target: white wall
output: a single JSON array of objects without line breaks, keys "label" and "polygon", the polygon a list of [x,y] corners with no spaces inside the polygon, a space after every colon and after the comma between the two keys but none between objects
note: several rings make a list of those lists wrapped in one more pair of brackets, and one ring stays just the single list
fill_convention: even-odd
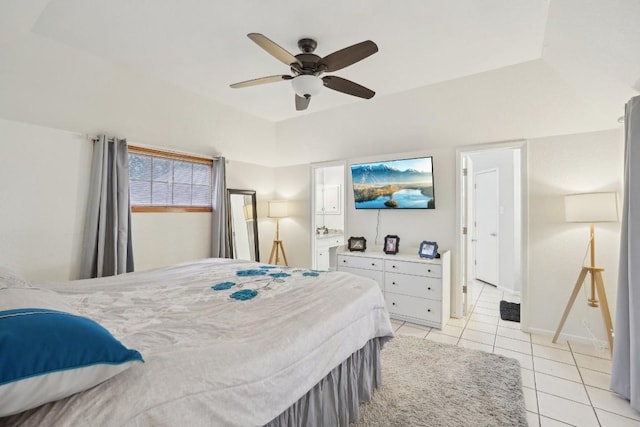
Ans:
[{"label": "white wall", "polygon": [[[553,137],[531,140],[528,146],[529,176],[529,288],[528,297],[530,301],[529,321],[532,331],[552,335],[557,327],[583,263],[588,264],[585,256],[589,239],[589,224],[567,223],[564,219],[564,194],[599,191],[617,191],[620,199],[622,192],[623,154],[623,136],[620,130],[600,132]],[[617,278],[619,250],[620,223],[596,223],[596,264],[605,269],[603,275],[610,309],[614,320],[617,291]],[[587,306],[588,282],[582,290],[563,329],[564,336],[571,338],[589,339],[592,333],[603,342],[606,338],[600,309]]]},{"label": "white wall", "polygon": [[[381,249],[386,234],[394,234],[400,237],[399,251],[417,254],[419,245],[423,240],[438,241],[440,251],[450,250],[455,253],[455,178],[455,148],[442,148],[419,151],[348,159],[345,172],[347,176],[345,214],[346,212],[345,238],[352,236],[364,236],[367,240],[368,250]],[[380,222],[378,230],[378,210],[355,210],[349,164],[355,163],[416,157],[433,156],[434,185],[436,210],[380,210]],[[286,224],[288,236],[285,246],[293,239],[298,243],[305,243],[296,247],[296,260],[301,260],[291,265],[308,266],[311,259],[309,221],[310,215],[303,217],[296,217],[295,221]],[[308,168],[304,166],[278,168],[278,192],[296,183],[294,192],[298,193],[301,200],[308,200]],[[457,282],[455,265],[452,270],[453,283]],[[309,209],[310,203],[306,202],[305,208]],[[376,242],[376,230],[378,235]]]},{"label": "white wall", "polygon": [[[441,250],[454,250],[455,232],[455,150],[451,148],[416,152],[402,153],[393,155],[348,159],[349,164],[374,161],[425,156],[433,156],[436,210],[397,210],[380,212],[380,229],[377,245],[381,247],[386,234],[397,234],[400,238],[400,251],[417,253],[419,245],[423,240],[438,241]],[[294,215],[281,221],[281,234],[289,260],[289,264],[301,267],[309,267],[311,262],[310,199],[310,169],[309,164],[276,168],[278,197],[294,201]],[[347,178],[345,211],[346,217],[345,237],[354,236],[364,236],[367,240],[367,247],[373,249],[376,245],[375,240],[376,236],[377,210],[356,210],[352,191],[349,165],[346,169]]]},{"label": "white wall", "polygon": [[0,118],[83,133],[110,133],[142,144],[207,155],[221,153],[228,158],[268,165],[275,163],[277,156],[275,149],[275,124],[239,111],[147,75],[32,34],[25,34],[10,44],[0,46]]},{"label": "white wall", "polygon": [[[529,202],[527,215],[529,224],[528,318],[524,320],[534,332],[550,335],[554,333],[580,269],[588,240],[588,226],[564,222],[563,195],[571,192],[614,190],[621,194],[622,182],[623,143],[620,130],[598,132],[528,140]],[[369,248],[381,245],[386,234],[400,235],[400,251],[415,252],[421,240],[433,240],[438,242],[442,250],[457,251],[455,224],[455,148],[426,149],[422,151],[348,159],[352,163],[429,155],[434,157],[434,173],[436,210],[380,211],[380,223],[377,243],[376,236],[378,211],[355,210],[348,169],[346,212],[347,216],[346,236],[365,236]],[[598,244],[597,264],[605,268],[604,278],[611,310],[615,313],[619,243],[619,224],[598,224],[596,228]],[[593,335],[603,342],[606,338],[599,310],[586,306],[586,297],[577,301],[563,331],[572,338],[587,341]],[[294,194],[300,209],[308,208],[308,168],[304,165],[276,169],[278,190]],[[296,248],[296,258],[292,265],[306,266],[310,256],[308,216],[297,216],[285,225],[285,246]],[[457,267],[453,265],[451,275],[456,276]],[[455,276],[451,283],[458,283]]]},{"label": "white wall", "polygon": [[[280,234],[290,266],[311,268],[311,207],[310,192],[311,170],[310,165],[304,164],[303,165],[289,166],[276,169],[276,185],[277,191],[276,198],[291,201],[290,217],[280,219]],[[274,225],[276,220],[270,219]],[[267,262],[267,257],[262,260]]]},{"label": "white wall", "polygon": [[[399,246],[400,252],[412,252],[417,255],[420,243],[425,240],[438,242],[439,251],[455,250],[455,149],[436,149],[382,156],[350,159],[348,164],[428,156],[433,156],[433,170],[435,205],[437,209],[403,210],[356,210],[349,167],[348,168],[347,199],[346,206],[347,218],[346,237],[353,236],[362,236],[366,238],[368,249],[374,250],[377,245],[380,251],[386,235],[398,235],[400,239]],[[378,229],[378,211],[380,220]],[[376,240],[376,230],[378,235]]]},{"label": "white wall", "polygon": [[211,256],[211,213],[176,213],[163,212],[159,213],[132,213],[132,234],[135,271],[139,271],[204,258]]},{"label": "white wall", "polygon": [[0,265],[16,270],[30,280],[65,280],[79,276],[81,250],[92,148],[89,142],[78,134],[8,121],[0,119]]},{"label": "white wall", "polygon": [[[131,142],[209,156],[220,152],[232,161],[228,170],[230,187],[258,190],[258,201],[269,199],[274,192],[274,170],[268,167],[255,167],[241,162],[275,163],[275,124],[241,112],[167,83],[66,46],[31,34],[23,34],[12,43],[0,46],[0,118],[7,119],[0,128],[0,152],[3,162],[1,192],[3,223],[0,227],[0,264],[16,267],[33,280],[78,278],[79,254],[89,174],[91,146],[83,135],[105,133],[127,138]],[[135,213],[132,220],[136,271],[210,256],[210,214]],[[34,165],[38,173],[35,178],[26,178],[17,186],[7,188],[6,184],[24,176],[29,165]],[[261,254],[268,253],[271,238],[261,236]],[[269,222],[261,220],[258,229],[269,231]],[[233,159],[243,160],[234,165]]]},{"label": "white wall", "polygon": [[[542,59],[506,67],[394,94],[378,94],[370,100],[357,102],[332,110],[321,111],[278,123],[276,133],[278,160],[282,165],[356,158],[362,156],[387,155],[418,150],[459,146],[573,133],[581,131],[586,121],[595,129],[609,129],[616,126],[616,117],[602,114],[599,103],[585,103],[581,92]],[[578,104],[584,109],[575,109]]]},{"label": "white wall", "polygon": [[[0,223],[0,264],[18,271],[31,281],[69,280],[79,278],[80,255],[88,191],[92,146],[85,136],[77,133],[0,119],[0,211],[2,215]],[[209,257],[211,252],[211,213],[134,213],[132,217],[134,258],[136,271]],[[275,169],[231,160],[227,166],[227,183],[230,188],[252,189],[257,191],[261,259],[268,258],[274,230],[264,207],[273,194],[275,186]]]}]

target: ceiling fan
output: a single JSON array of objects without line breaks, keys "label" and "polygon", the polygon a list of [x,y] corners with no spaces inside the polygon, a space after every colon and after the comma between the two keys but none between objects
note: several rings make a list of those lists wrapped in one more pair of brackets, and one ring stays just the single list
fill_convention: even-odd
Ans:
[{"label": "ceiling fan", "polygon": [[365,87],[346,79],[336,76],[328,76],[320,77],[322,73],[336,71],[360,61],[377,52],[379,47],[373,42],[368,40],[334,52],[322,58],[313,53],[318,44],[315,40],[308,38],[298,40],[298,46],[302,52],[295,56],[262,34],[256,33],[246,35],[262,48],[277,59],[289,66],[293,75],[274,75],[231,84],[231,88],[239,88],[287,80],[291,80],[295,95],[295,104],[298,111],[304,110],[308,107],[311,97],[318,94],[323,86],[339,92],[367,99],[373,98],[375,92]]}]

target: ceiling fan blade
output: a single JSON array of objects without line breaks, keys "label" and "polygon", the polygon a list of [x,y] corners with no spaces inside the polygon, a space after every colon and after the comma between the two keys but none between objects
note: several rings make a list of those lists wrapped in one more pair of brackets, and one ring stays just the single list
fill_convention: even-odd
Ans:
[{"label": "ceiling fan blade", "polygon": [[306,110],[310,102],[311,97],[301,97],[296,94],[295,96],[295,100],[296,110],[298,111]]},{"label": "ceiling fan blade", "polygon": [[378,46],[372,41],[368,40],[337,51],[328,55],[320,60],[318,65],[326,67],[323,71],[331,72],[339,70],[360,61],[377,52],[378,52]]},{"label": "ceiling fan blade", "polygon": [[294,56],[286,50],[265,36],[261,34],[257,33],[251,33],[247,35],[249,38],[274,57],[287,65],[298,64],[301,69],[303,64]]},{"label": "ceiling fan blade", "polygon": [[346,79],[340,77],[334,76],[326,76],[322,78],[325,87],[341,92],[351,95],[363,98],[368,99],[372,98],[375,94],[375,92],[365,87]]},{"label": "ceiling fan blade", "polygon": [[294,77],[287,75],[274,75],[245,81],[236,83],[230,85],[231,88],[241,88],[263,84],[276,82],[286,80],[290,80]]}]

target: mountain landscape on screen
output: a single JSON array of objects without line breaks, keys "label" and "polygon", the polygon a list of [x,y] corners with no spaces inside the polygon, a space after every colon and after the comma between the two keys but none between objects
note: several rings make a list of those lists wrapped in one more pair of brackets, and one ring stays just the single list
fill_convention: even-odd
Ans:
[{"label": "mountain landscape on screen", "polygon": [[356,164],[351,165],[353,190],[356,209],[435,209],[433,180],[432,157],[419,158],[370,163]]}]

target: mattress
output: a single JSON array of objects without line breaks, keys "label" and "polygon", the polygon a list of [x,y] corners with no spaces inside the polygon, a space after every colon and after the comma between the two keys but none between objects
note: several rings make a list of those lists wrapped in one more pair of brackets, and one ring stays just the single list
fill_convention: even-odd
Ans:
[{"label": "mattress", "polygon": [[377,284],[372,280],[340,272],[321,272],[226,259],[207,259],[170,267],[112,277],[39,285],[58,292],[79,313],[99,322],[124,344],[139,351],[145,361],[91,389],[19,414],[0,420],[0,425],[41,425],[56,426],[81,425],[112,426],[187,425],[259,426],[268,423],[295,403],[333,370],[372,339],[381,338],[383,342],[393,335],[383,296]]}]

